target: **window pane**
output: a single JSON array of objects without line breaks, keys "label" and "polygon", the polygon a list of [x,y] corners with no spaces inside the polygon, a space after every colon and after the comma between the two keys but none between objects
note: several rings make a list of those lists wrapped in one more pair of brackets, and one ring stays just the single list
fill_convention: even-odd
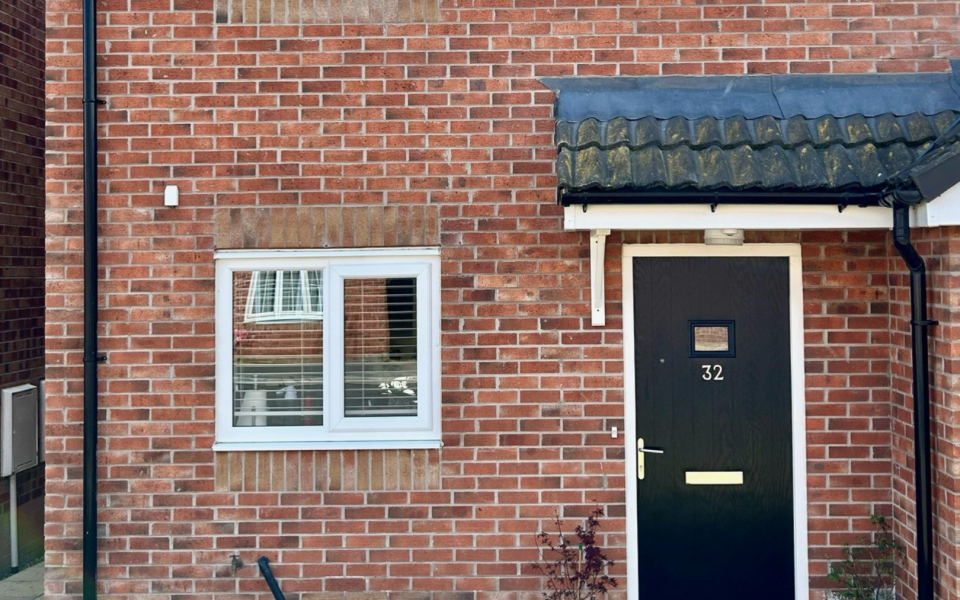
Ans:
[{"label": "window pane", "polygon": [[322,313],[323,309],[322,278],[322,273],[319,271],[306,271],[307,279],[308,293],[307,293],[309,304],[308,310],[317,313]]},{"label": "window pane", "polygon": [[[253,294],[253,305],[261,306],[270,301],[272,310],[276,285],[268,286],[263,282],[276,282],[276,272],[259,272],[254,286],[253,271],[238,271],[233,275],[233,420],[236,427],[322,425],[322,373],[323,321],[315,317],[289,315],[281,320],[250,320],[245,314],[249,294]],[[283,287],[294,280],[296,289],[300,290],[300,272],[293,270],[291,280],[284,271],[282,277]],[[287,297],[284,290],[284,303]]]},{"label": "window pane", "polygon": [[277,272],[273,271],[262,271],[257,273],[256,278],[256,288],[253,293],[254,293],[253,307],[251,312],[257,314],[274,313],[274,305],[276,289],[276,280]]},{"label": "window pane", "polygon": [[728,328],[724,326],[699,326],[694,328],[694,350],[698,352],[725,352],[729,350],[728,332]]},{"label": "window pane", "polygon": [[690,338],[690,357],[735,357],[735,322],[731,320],[690,320],[689,324]]},{"label": "window pane", "polygon": [[301,271],[282,271],[282,291],[281,310],[288,313],[302,312],[303,308],[303,291],[301,288]]},{"label": "window pane", "polygon": [[416,278],[380,278],[375,279],[348,279],[344,281],[345,416],[351,417],[417,416],[417,335]]}]

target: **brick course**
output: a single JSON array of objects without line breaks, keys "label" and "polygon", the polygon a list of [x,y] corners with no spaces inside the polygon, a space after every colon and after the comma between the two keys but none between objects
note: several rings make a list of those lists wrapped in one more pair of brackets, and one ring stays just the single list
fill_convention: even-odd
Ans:
[{"label": "brick course", "polygon": [[[288,596],[321,600],[534,600],[541,583],[523,567],[533,558],[533,534],[559,511],[564,519],[582,518],[598,503],[607,507],[604,542],[625,573],[624,446],[606,432],[623,424],[620,244],[701,241],[700,232],[613,233],[607,251],[607,327],[590,327],[588,235],[564,230],[555,197],[552,96],[536,79],[548,76],[944,71],[959,52],[960,2],[740,3],[697,6],[662,0],[603,3],[443,2],[437,24],[216,24],[213,0],[110,0],[100,5],[101,188],[101,344],[109,359],[101,368],[101,586],[111,598],[249,598],[267,591],[251,566],[231,572],[231,553],[252,564],[261,552],[271,558]],[[428,456],[427,489],[411,486],[290,489],[237,466],[242,491],[221,473],[234,460],[213,454],[213,249],[381,246],[410,228],[330,227],[341,210],[424,215],[406,243],[442,246],[443,450]],[[885,232],[750,233],[748,241],[801,242],[804,251],[812,597],[822,598],[828,561],[867,527],[870,513],[889,513],[896,489],[891,384],[891,273],[898,272]],[[48,404],[47,595],[54,600],[79,597],[81,316],[79,4],[52,0],[48,9],[47,332]],[[350,453],[299,453],[342,466],[341,477],[356,477]],[[181,207],[163,208],[161,192],[167,183],[181,186]]]}]

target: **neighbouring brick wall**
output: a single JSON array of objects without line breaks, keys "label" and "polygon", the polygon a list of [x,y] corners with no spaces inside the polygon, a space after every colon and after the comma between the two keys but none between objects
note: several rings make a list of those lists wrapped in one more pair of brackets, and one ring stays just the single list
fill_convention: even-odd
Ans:
[{"label": "neighbouring brick wall", "polygon": [[[960,597],[960,505],[958,502],[960,463],[960,372],[960,317],[958,313],[960,285],[960,227],[912,230],[914,245],[926,262],[928,273],[928,317],[940,323],[930,329],[931,409],[934,521],[935,572],[937,599],[956,600]],[[891,259],[893,311],[893,343],[896,359],[893,365],[894,469],[894,510],[896,532],[907,549],[908,563],[903,571],[903,594],[908,600],[916,597],[915,563],[916,557],[916,514],[913,470],[914,462],[914,444],[909,272],[898,255]]]},{"label": "neighbouring brick wall", "polygon": [[0,387],[24,383],[38,383],[43,374],[44,181],[43,22],[43,2],[35,0],[0,5],[0,54],[4,59],[0,64],[0,176],[0,317],[3,327],[0,337]]},{"label": "neighbouring brick wall", "polygon": [[[288,594],[315,600],[535,600],[542,584],[523,567],[533,558],[533,534],[559,511],[565,520],[584,517],[596,503],[607,507],[603,542],[615,558],[624,559],[624,445],[607,432],[623,425],[622,334],[620,317],[619,234],[612,235],[608,252],[608,327],[589,326],[588,234],[564,231],[555,196],[552,96],[536,79],[545,76],[816,72],[945,71],[956,48],[960,1],[679,5],[670,0],[531,6],[513,2],[442,3],[437,24],[217,25],[213,0],[117,0],[100,5],[101,188],[101,343],[108,362],[101,366],[101,587],[111,598],[248,597],[267,592],[252,567],[231,573],[230,555],[238,552],[247,564],[266,553]],[[315,472],[295,480],[311,489],[290,490],[290,480],[260,480],[261,455],[213,455],[213,249],[361,247],[440,244],[442,261],[443,450],[429,456],[430,477],[405,489],[376,489],[371,470],[364,490],[357,469],[337,472],[357,484],[339,490]],[[871,512],[890,512],[891,490],[888,311],[889,240],[882,233],[752,234],[748,240],[802,242],[805,268],[811,566],[817,600],[830,559],[862,530]],[[48,10],[48,417],[48,598],[79,596],[81,365],[80,146],[79,5],[61,1]],[[346,452],[284,454],[283,465],[332,464],[350,466]],[[626,235],[627,241],[700,242],[700,233]],[[181,207],[163,208],[161,193],[167,183],[181,186]],[[363,210],[383,218],[356,220]]]},{"label": "neighbouring brick wall", "polygon": [[[24,0],[0,4],[0,153],[0,388],[25,383],[39,385],[44,369],[44,58],[44,0]],[[30,565],[43,557],[43,464],[19,475],[20,500],[19,515],[20,565]],[[9,484],[5,479],[0,500],[0,578],[10,573],[11,562],[9,536],[10,503]]]}]

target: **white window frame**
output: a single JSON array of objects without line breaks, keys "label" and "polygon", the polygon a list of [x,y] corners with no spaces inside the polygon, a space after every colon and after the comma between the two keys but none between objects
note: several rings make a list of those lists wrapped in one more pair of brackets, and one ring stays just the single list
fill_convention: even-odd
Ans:
[{"label": "white window frame", "polygon": [[[214,451],[242,450],[353,449],[439,448],[441,444],[440,409],[440,274],[439,248],[433,247],[347,250],[275,251],[216,251],[215,353],[216,401]],[[236,427],[233,423],[234,390],[233,377],[233,305],[234,299],[233,274],[238,271],[289,271],[322,271],[324,330],[323,336],[324,424],[319,426],[280,426]],[[417,416],[349,417],[344,414],[344,371],[345,365],[343,307],[344,283],[347,278],[407,277],[417,279]]]},{"label": "white window frame", "polygon": [[273,310],[265,312],[254,312],[258,287],[263,273],[270,271],[254,271],[251,278],[250,287],[246,304],[244,322],[252,323],[269,322],[280,322],[298,320],[323,320],[322,299],[322,280],[321,284],[321,296],[318,307],[314,307],[309,292],[309,270],[297,270],[300,286],[301,304],[305,310],[284,310],[283,305],[283,288],[285,284],[284,274],[292,271],[290,270],[271,271],[276,274],[273,303]]}]

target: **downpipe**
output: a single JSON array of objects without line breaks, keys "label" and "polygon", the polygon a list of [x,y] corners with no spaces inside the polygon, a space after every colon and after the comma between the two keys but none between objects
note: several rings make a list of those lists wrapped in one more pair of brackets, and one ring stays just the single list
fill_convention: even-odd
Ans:
[{"label": "downpipe", "polygon": [[910,315],[912,350],[912,391],[914,402],[914,432],[917,568],[917,600],[934,600],[934,593],[931,458],[928,334],[929,327],[938,323],[927,319],[926,267],[924,261],[910,241],[909,205],[897,201],[893,208],[893,242],[910,272]]},{"label": "downpipe", "polygon": [[84,283],[83,306],[83,426],[82,571],[82,600],[94,600],[97,596],[97,490],[98,382],[97,365],[99,361],[97,340],[98,320],[97,196],[98,190],[97,106],[96,91],[96,11],[95,0],[82,0],[83,152],[83,273]]},{"label": "downpipe", "polygon": [[262,575],[268,586],[275,600],[286,600],[273,573],[269,566],[269,561],[266,556],[261,556],[258,560],[258,565]]}]

